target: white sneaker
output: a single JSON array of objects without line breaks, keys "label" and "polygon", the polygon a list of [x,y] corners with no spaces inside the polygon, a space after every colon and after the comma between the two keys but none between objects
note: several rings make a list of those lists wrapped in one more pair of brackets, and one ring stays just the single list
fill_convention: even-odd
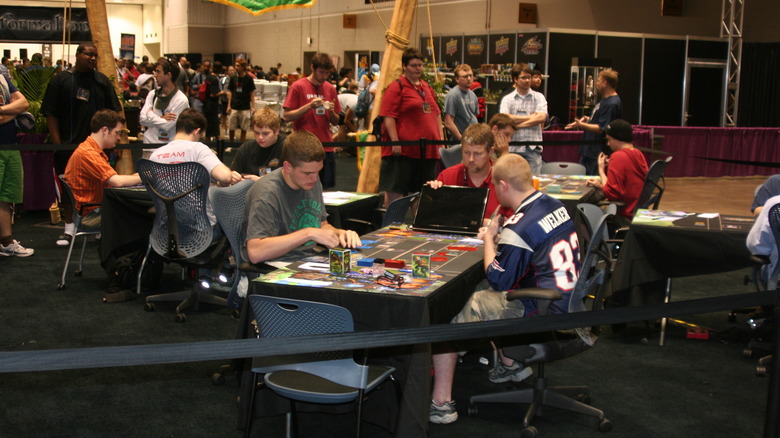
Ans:
[{"label": "white sneaker", "polygon": [[24,248],[18,241],[14,240],[11,244],[7,245],[7,246],[0,244],[0,256],[9,256],[26,257],[30,256],[34,254],[34,250],[29,248]]}]

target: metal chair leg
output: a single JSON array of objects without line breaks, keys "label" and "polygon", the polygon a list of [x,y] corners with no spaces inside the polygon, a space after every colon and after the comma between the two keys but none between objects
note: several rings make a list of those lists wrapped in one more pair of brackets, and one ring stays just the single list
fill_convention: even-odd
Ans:
[{"label": "metal chair leg", "polygon": [[151,242],[149,242],[148,246],[140,267],[139,270],[137,277],[137,288],[136,293],[140,295],[141,293],[141,280],[144,268],[148,259],[152,246]]},{"label": "metal chair leg", "polygon": [[61,281],[58,287],[61,290],[65,288],[67,271],[68,269],[73,247],[75,243],[75,236],[71,239],[66,260],[65,265],[62,272]]}]

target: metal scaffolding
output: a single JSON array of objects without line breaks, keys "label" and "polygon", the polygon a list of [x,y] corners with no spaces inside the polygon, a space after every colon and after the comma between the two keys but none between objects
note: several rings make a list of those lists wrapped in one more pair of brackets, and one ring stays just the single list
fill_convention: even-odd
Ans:
[{"label": "metal scaffolding", "polygon": [[729,61],[727,67],[727,77],[724,108],[725,110],[725,126],[732,127],[736,126],[737,120],[742,47],[742,39],[744,0],[723,0],[721,19],[720,38],[728,38],[729,48]]}]

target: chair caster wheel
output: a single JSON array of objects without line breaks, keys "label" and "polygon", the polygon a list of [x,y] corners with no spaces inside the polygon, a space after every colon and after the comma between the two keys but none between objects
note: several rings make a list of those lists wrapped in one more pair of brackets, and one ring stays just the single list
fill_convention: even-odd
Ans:
[{"label": "chair caster wheel", "polygon": [[736,314],[732,312],[731,314],[730,312],[727,318],[728,322],[733,323],[737,322],[736,321]]},{"label": "chair caster wheel", "polygon": [[599,423],[598,428],[599,432],[609,432],[612,430],[613,426],[611,421],[606,418],[602,418]]},{"label": "chair caster wheel", "polygon": [[742,352],[742,356],[746,358],[750,358],[752,355],[752,349],[748,348],[744,348]]},{"label": "chair caster wheel", "polygon": [[65,284],[61,284],[63,283],[59,284],[58,283],[57,289],[60,290],[64,290],[66,288]]},{"label": "chair caster wheel", "polygon": [[175,322],[180,323],[186,322],[186,315],[182,313],[180,313],[175,315]]},{"label": "chair caster wheel", "polygon": [[479,409],[478,411],[478,407],[474,405],[470,405],[468,408],[468,416],[474,416],[478,415]]},{"label": "chair caster wheel", "polygon": [[78,270],[80,271],[75,271],[74,274],[75,277],[81,277],[82,275],[82,271]]},{"label": "chair caster wheel", "polygon": [[225,377],[223,373],[217,373],[213,374],[211,378],[212,384],[215,386],[220,386],[224,385],[225,381]]},{"label": "chair caster wheel", "polygon": [[758,377],[766,377],[767,374],[767,370],[765,366],[760,365],[755,367],[755,375]]},{"label": "chair caster wheel", "polygon": [[155,305],[152,303],[145,303],[144,306],[144,310],[148,312],[154,311],[155,309]]},{"label": "chair caster wheel", "polygon": [[583,394],[585,393],[581,394],[578,394],[575,399],[580,402],[589,405],[591,402],[591,397],[587,394]]},{"label": "chair caster wheel", "polygon": [[521,438],[536,438],[538,435],[538,430],[533,426],[528,426],[522,430],[520,434]]}]

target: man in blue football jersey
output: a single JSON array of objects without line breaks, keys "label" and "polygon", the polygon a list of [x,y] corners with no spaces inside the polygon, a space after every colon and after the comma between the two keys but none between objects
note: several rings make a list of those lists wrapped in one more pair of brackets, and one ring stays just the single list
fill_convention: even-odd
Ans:
[{"label": "man in blue football jersey", "polygon": [[[564,297],[552,303],[548,312],[555,314],[568,313],[569,299],[577,281],[579,270],[579,254],[577,237],[572,220],[561,202],[534,189],[531,169],[527,161],[519,155],[507,154],[497,160],[493,168],[492,180],[500,205],[514,210],[514,215],[502,222],[499,214],[478,235],[484,242],[484,265],[486,280],[479,284],[462,311],[452,321],[456,323],[536,316],[537,308],[535,299],[505,300],[509,290],[531,287],[557,289]],[[458,352],[447,352],[433,355],[434,383],[430,415],[430,422],[444,424],[456,421],[457,415],[451,393]],[[488,376],[492,382],[521,381],[532,374],[531,369],[506,357],[499,351],[500,360]]]}]

